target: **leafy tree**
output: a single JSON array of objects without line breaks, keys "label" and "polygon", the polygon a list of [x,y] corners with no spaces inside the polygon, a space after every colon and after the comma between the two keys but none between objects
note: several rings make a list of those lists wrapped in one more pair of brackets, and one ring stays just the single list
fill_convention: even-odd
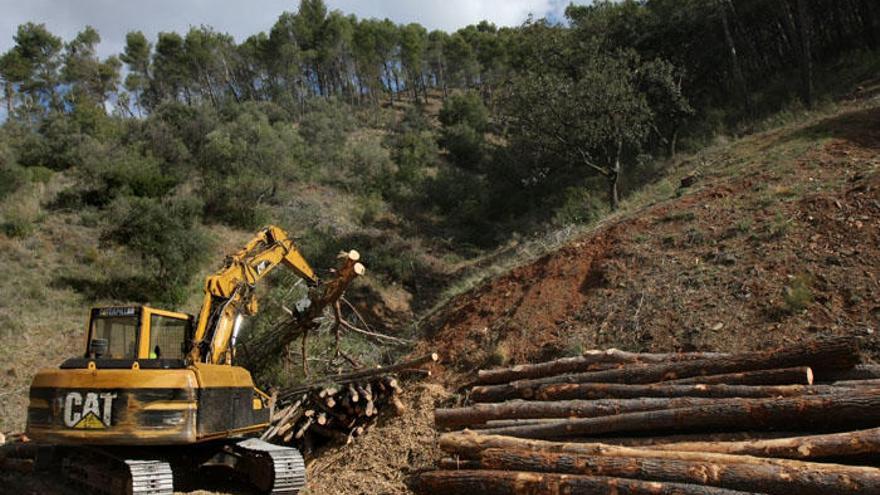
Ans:
[{"label": "leafy tree", "polygon": [[637,80],[639,62],[635,54],[624,52],[609,54],[595,50],[583,65],[570,72],[532,72],[516,77],[506,96],[505,109],[511,139],[525,143],[538,153],[546,155],[546,166],[566,170],[575,167],[584,172],[590,171],[606,178],[608,187],[609,203],[613,210],[619,203],[618,183],[627,151],[637,151],[646,140],[654,118],[645,94],[638,89]]},{"label": "leafy tree", "polygon": [[273,200],[281,181],[289,181],[305,175],[303,142],[292,126],[282,123],[270,124],[267,117],[259,111],[242,112],[235,120],[222,125],[207,136],[208,140],[203,151],[202,166],[205,181],[202,190],[207,215],[214,219],[245,228],[256,228],[266,222],[266,206]]},{"label": "leafy tree", "polygon": [[60,57],[63,44],[61,39],[49,32],[44,24],[35,24],[30,22],[19,26],[14,37],[15,46],[0,59],[0,70],[7,85],[7,99],[10,83],[17,86],[19,94],[23,97],[22,104],[24,112],[29,115],[44,115],[48,109],[61,109],[61,102],[58,92]]},{"label": "leafy tree", "polygon": [[102,235],[102,240],[124,246],[140,257],[150,269],[150,275],[145,288],[152,294],[144,294],[145,298],[156,298],[163,302],[177,305],[186,300],[188,288],[192,279],[202,266],[210,250],[210,241],[200,223],[201,204],[196,199],[177,197],[162,199],[122,197],[109,210],[109,226]]},{"label": "leafy tree", "polygon": [[93,106],[104,110],[104,104],[117,89],[119,78],[119,71],[121,64],[118,58],[110,57],[102,62],[97,57],[97,47],[101,39],[97,31],[88,25],[82,32],[78,33],[74,39],[66,44],[63,59],[63,67],[61,73],[62,81],[70,85],[66,100],[75,107],[84,106]]},{"label": "leafy tree", "polygon": [[484,133],[488,130],[488,111],[476,93],[470,92],[454,95],[445,101],[439,113],[439,119],[443,125],[440,140],[440,144],[448,150],[453,162],[464,169],[478,170],[484,159],[485,147]]},{"label": "leafy tree", "polygon": [[158,105],[167,101],[178,101],[181,97],[188,105],[193,101],[190,87],[192,76],[188,62],[183,38],[178,33],[170,33],[160,32],[158,38],[153,59],[153,75],[150,91],[152,96],[151,105]]},{"label": "leafy tree", "polygon": [[[413,93],[414,99],[418,99],[418,91],[426,85],[422,79],[424,73],[425,57],[428,33],[426,29],[420,25],[415,23],[411,23],[401,28],[400,35],[400,44],[401,62],[404,69],[406,71],[408,84]],[[424,96],[427,102],[427,94],[425,91]]]},{"label": "leafy tree", "polygon": [[126,44],[123,52],[120,56],[120,60],[126,64],[128,71],[124,84],[125,89],[134,96],[138,108],[143,111],[150,106],[145,101],[152,76],[151,71],[151,58],[152,46],[141,31],[134,31],[126,34]]}]

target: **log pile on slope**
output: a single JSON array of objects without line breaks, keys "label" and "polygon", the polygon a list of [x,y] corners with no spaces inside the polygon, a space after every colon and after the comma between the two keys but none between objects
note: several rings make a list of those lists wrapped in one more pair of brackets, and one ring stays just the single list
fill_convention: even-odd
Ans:
[{"label": "log pile on slope", "polygon": [[362,435],[375,421],[380,411],[389,406],[398,414],[402,413],[405,407],[399,398],[402,390],[396,374],[405,371],[409,372],[437,361],[438,355],[433,353],[389,366],[363,369],[325,377],[282,390],[273,395],[270,425],[264,432],[261,438],[270,442],[297,446],[304,455],[312,453],[316,447],[331,442],[347,445],[354,437]]},{"label": "log pile on slope", "polygon": [[468,391],[468,405],[434,411],[442,449],[450,455],[439,463],[438,470],[415,475],[410,482],[417,493],[522,494],[540,493],[639,494],[731,494],[750,493],[780,495],[880,494],[880,468],[855,465],[880,452],[880,391],[876,366],[862,365],[855,339],[838,336],[767,352],[735,354],[639,354],[616,351],[591,351],[579,357],[479,372],[477,384]]}]

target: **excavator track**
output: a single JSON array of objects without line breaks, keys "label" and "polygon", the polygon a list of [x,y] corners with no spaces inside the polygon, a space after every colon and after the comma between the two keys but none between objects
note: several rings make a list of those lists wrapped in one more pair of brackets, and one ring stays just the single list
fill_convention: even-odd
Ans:
[{"label": "excavator track", "polygon": [[122,459],[104,450],[88,448],[78,448],[76,449],[67,449],[61,461],[62,473],[72,482],[89,490],[89,493],[98,493],[104,495],[173,495],[173,474],[169,463],[157,460],[139,459]]},{"label": "excavator track", "polygon": [[304,488],[306,483],[306,471],[303,457],[297,449],[268,443],[255,438],[239,441],[232,446],[232,450],[239,459],[235,469],[249,478],[252,484],[266,493],[275,494],[294,495]]}]

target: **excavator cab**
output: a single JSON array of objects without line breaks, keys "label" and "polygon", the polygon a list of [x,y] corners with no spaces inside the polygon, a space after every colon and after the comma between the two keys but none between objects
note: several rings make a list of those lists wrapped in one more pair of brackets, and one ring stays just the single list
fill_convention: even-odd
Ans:
[{"label": "excavator cab", "polygon": [[193,317],[187,314],[161,310],[145,306],[113,307],[92,309],[86,334],[87,346],[84,358],[103,361],[128,361],[148,359],[183,361],[189,351],[193,335]]}]

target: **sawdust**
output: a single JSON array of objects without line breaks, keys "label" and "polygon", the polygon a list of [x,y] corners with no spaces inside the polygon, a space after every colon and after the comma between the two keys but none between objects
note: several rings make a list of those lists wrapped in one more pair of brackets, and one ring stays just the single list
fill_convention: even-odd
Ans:
[{"label": "sawdust", "polygon": [[404,481],[409,473],[434,466],[441,456],[436,440],[437,434],[434,428],[433,413],[436,404],[449,395],[441,385],[412,383],[404,386],[405,390],[402,400],[408,409],[400,417],[389,414],[380,418],[379,422],[364,435],[355,439],[349,446],[331,448],[321,454],[308,468],[309,487],[304,495],[410,494]]}]

